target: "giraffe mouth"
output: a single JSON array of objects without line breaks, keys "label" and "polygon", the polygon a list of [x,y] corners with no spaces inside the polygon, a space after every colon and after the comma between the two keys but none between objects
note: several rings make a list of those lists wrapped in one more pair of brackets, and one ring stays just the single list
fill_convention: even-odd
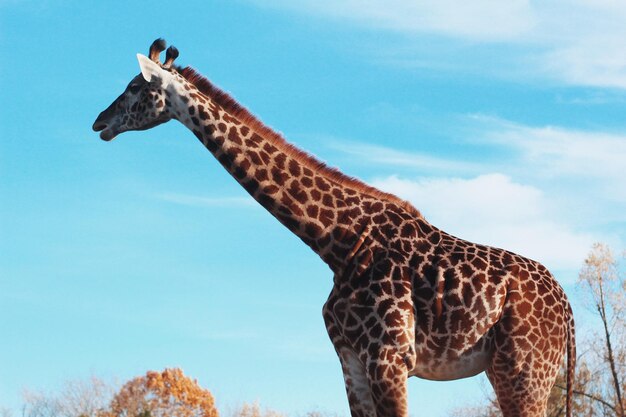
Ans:
[{"label": "giraffe mouth", "polygon": [[105,123],[103,122],[96,121],[93,126],[93,130],[97,132],[99,131],[100,133],[100,138],[105,141],[109,141],[113,139],[117,136],[117,132],[116,132]]},{"label": "giraffe mouth", "polygon": [[110,141],[114,139],[117,135],[118,134],[111,129],[105,129],[100,132],[100,138],[105,141]]}]

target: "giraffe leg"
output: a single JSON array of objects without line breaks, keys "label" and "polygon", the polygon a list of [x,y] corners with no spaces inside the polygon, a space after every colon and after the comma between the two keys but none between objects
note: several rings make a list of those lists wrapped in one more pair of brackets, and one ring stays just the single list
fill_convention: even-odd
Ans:
[{"label": "giraffe leg", "polygon": [[377,360],[369,364],[368,369],[372,396],[374,401],[377,417],[408,417],[407,391],[407,385],[408,373],[405,364],[391,364],[386,361]]},{"label": "giraffe leg", "polygon": [[350,348],[341,348],[338,352],[343,371],[344,379],[352,417],[376,417],[376,412],[370,389],[369,380],[366,371],[365,366],[355,353]]},{"label": "giraffe leg", "polygon": [[524,350],[520,347],[521,341],[516,337],[508,337],[500,348],[504,346],[508,348],[496,350],[491,364],[486,372],[496,394],[497,399],[504,417],[545,417],[549,395],[556,380],[563,356],[561,352],[562,350],[558,343],[554,346],[545,341],[539,341],[530,349]]},{"label": "giraffe leg", "polygon": [[545,387],[545,382],[538,377],[534,371],[530,370],[525,370],[515,375],[495,369],[492,365],[487,371],[488,377],[494,388],[500,408],[504,417],[545,417],[547,402],[550,393],[550,389]]}]

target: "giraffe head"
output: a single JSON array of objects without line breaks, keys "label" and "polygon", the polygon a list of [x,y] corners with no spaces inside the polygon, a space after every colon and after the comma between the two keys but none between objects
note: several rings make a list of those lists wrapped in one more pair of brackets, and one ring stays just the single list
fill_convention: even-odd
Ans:
[{"label": "giraffe head", "polygon": [[145,130],[166,122],[172,118],[168,97],[168,88],[176,77],[176,72],[172,64],[178,55],[178,50],[171,45],[167,50],[165,63],[160,63],[159,56],[165,48],[165,41],[157,38],[150,47],[149,58],[137,53],[141,72],[131,80],[124,92],[106,109],[99,115],[93,125],[93,131],[100,131],[100,138],[107,141],[113,140],[120,133],[131,130]]}]

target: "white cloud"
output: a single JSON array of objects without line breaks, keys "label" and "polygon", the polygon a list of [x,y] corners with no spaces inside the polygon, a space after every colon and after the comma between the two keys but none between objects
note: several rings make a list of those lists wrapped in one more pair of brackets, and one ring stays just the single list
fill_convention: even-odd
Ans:
[{"label": "white cloud", "polygon": [[465,239],[507,249],[539,261],[554,269],[577,269],[595,239],[589,234],[573,230],[550,206],[541,190],[534,187],[513,182],[508,176],[495,173],[475,177],[470,179],[454,178],[438,178],[410,180],[392,176],[375,180],[374,185],[386,191],[391,192],[414,203],[431,223],[448,232]]},{"label": "white cloud", "polygon": [[597,36],[591,35],[586,39],[558,46],[541,56],[539,60],[542,69],[548,76],[560,78],[567,83],[577,85],[586,85],[600,87],[611,87],[626,88],[626,56],[622,52],[624,45],[625,32],[619,35]]},{"label": "white cloud", "polygon": [[536,14],[541,16],[536,35],[548,51],[539,57],[542,70],[568,83],[605,87],[626,88],[626,58],[623,53],[623,46],[626,33],[624,22],[626,18],[626,3],[618,1],[592,0],[551,2],[553,4],[539,3],[535,4]]},{"label": "white cloud", "polygon": [[[259,5],[281,8],[345,22],[350,22],[364,27],[402,33],[413,38],[423,34],[430,34],[449,39],[475,43],[498,43],[526,47],[515,52],[521,54],[521,71],[519,60],[507,61],[507,51],[502,51],[503,58],[492,56],[481,66],[484,70],[502,73],[499,63],[508,66],[512,75],[540,75],[570,84],[626,88],[626,56],[623,52],[626,35],[626,2],[606,0],[587,0],[536,2],[521,0],[504,1],[490,0],[480,0],[468,2],[449,0],[305,0],[298,1],[278,0],[265,1],[249,0]],[[416,58],[405,54],[413,54],[399,47],[395,57],[387,56],[390,62],[411,62]],[[475,64],[463,59],[456,66]],[[390,45],[389,51],[398,45]],[[416,60],[422,65],[424,61]]]},{"label": "white cloud", "polygon": [[544,177],[568,177],[586,182],[596,182],[596,187],[602,187],[606,189],[605,197],[626,203],[626,136],[602,132],[573,130],[555,126],[536,127],[523,125],[500,119],[478,115],[472,117],[479,125],[479,132],[475,134],[475,139],[482,142],[514,149],[516,161],[521,171],[525,169],[533,175],[540,175]]}]

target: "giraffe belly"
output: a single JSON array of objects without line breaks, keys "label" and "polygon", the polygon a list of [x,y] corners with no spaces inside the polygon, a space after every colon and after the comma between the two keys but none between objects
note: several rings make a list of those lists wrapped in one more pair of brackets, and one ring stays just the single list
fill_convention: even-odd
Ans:
[{"label": "giraffe belly", "polygon": [[420,378],[439,381],[454,380],[473,376],[486,370],[491,363],[493,351],[489,343],[481,343],[472,349],[459,355],[455,352],[448,352],[443,355],[436,355],[431,351],[426,351],[423,346],[416,346],[417,357],[415,367],[409,372],[409,376],[416,376]]}]

